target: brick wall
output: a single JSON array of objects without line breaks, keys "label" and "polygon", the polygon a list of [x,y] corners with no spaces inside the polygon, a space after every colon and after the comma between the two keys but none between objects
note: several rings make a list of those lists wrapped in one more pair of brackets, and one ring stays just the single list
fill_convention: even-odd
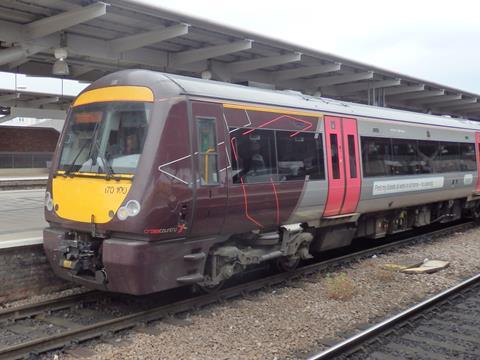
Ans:
[{"label": "brick wall", "polygon": [[71,284],[55,276],[50,267],[41,245],[35,245],[31,246],[19,247],[0,250],[0,304],[25,298],[34,295],[39,295],[72,287]]},{"label": "brick wall", "polygon": [[59,134],[54,128],[29,127],[9,126],[0,126],[0,152],[54,152],[58,140]]}]

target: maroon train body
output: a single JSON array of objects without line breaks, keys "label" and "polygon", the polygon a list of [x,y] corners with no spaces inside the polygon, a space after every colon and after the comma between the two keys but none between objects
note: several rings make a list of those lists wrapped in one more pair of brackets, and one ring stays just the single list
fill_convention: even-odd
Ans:
[{"label": "maroon train body", "polygon": [[478,125],[465,121],[366,106],[310,97],[295,93],[270,91],[139,70],[130,70],[108,75],[88,87],[74,102],[58,145],[47,189],[45,216],[50,226],[44,230],[44,248],[54,270],[59,276],[94,288],[140,295],[191,284],[214,287],[248,267],[268,261],[277,261],[285,270],[321,251],[349,245],[355,236],[379,237],[435,222],[451,221],[464,216],[478,217]]}]

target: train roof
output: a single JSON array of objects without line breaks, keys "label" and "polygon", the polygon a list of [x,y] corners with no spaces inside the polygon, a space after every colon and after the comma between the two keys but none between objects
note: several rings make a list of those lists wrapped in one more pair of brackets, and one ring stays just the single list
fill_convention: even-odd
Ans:
[{"label": "train roof", "polygon": [[182,88],[184,95],[204,97],[257,104],[276,106],[282,106],[299,109],[343,114],[356,116],[423,124],[438,126],[452,127],[473,130],[480,130],[480,124],[474,121],[419,113],[347,102],[327,98],[310,96],[294,91],[286,91],[272,90],[202,79],[170,74],[163,74]]},{"label": "train roof", "polygon": [[[172,88],[177,88],[180,94],[197,97],[217,99],[236,102],[246,102],[251,104],[300,109],[309,111],[334,113],[356,117],[363,117],[412,123],[472,130],[480,130],[480,123],[471,120],[454,118],[419,113],[389,108],[373,106],[320,97],[309,96],[296,91],[285,91],[265,89],[249,86],[202,79],[147,70],[131,69],[133,70],[125,70],[110,74],[96,81],[85,90],[122,83],[148,86],[159,94],[167,94],[172,95]],[[170,88],[167,92],[165,82],[171,82]],[[166,92],[162,91],[162,86]]]}]

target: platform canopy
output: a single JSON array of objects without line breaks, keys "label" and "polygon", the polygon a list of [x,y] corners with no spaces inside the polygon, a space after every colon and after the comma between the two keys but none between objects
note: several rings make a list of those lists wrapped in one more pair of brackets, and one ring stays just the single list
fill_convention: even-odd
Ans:
[{"label": "platform canopy", "polygon": [[[68,64],[69,74],[63,77],[90,82],[117,69],[142,68],[257,86],[300,91],[304,93],[356,102],[480,120],[480,95],[372,66],[323,52],[160,8],[126,0],[110,0],[108,4],[102,2],[81,0],[1,0],[0,5],[0,70],[40,76],[59,76]],[[52,97],[23,97],[15,92],[0,92],[0,106],[62,110],[68,103],[63,96],[57,101]]]}]

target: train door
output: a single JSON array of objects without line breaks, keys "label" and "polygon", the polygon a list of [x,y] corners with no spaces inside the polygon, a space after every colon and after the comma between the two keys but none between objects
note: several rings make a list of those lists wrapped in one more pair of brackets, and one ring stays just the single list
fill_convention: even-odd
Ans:
[{"label": "train door", "polygon": [[328,178],[328,193],[324,213],[324,217],[353,213],[357,206],[360,194],[360,179],[358,141],[357,125],[355,119],[326,116],[325,121],[326,151]]},{"label": "train door", "polygon": [[476,151],[477,169],[477,175],[478,175],[476,187],[476,191],[479,192],[480,192],[480,132],[477,132],[476,135],[476,145],[475,147]]},{"label": "train door", "polygon": [[199,236],[220,233],[223,225],[227,203],[227,186],[226,171],[227,163],[225,147],[225,131],[222,119],[222,107],[216,104],[197,102],[192,102],[192,140],[194,156],[193,167],[195,175],[194,210],[191,232],[191,236]]}]

